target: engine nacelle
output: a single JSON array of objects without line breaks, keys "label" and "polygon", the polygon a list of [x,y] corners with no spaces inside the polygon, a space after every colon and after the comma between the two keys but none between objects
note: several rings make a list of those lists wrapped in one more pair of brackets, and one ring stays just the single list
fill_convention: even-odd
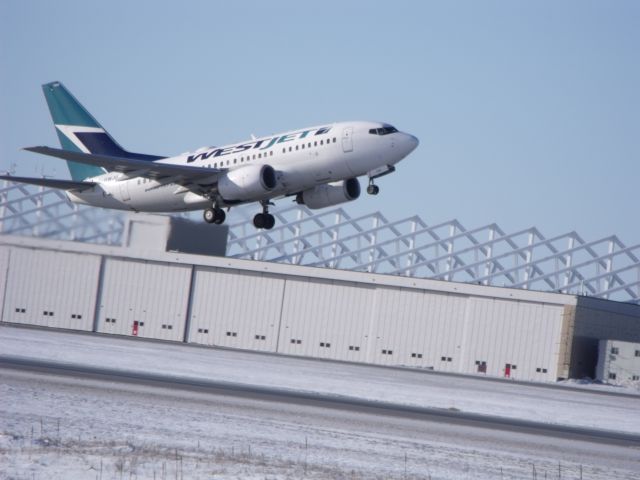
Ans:
[{"label": "engine nacelle", "polygon": [[304,204],[311,209],[317,209],[335,205],[357,199],[360,195],[360,185],[357,178],[350,178],[350,179],[316,186],[312,189],[306,190],[297,195],[296,200],[297,204]]},{"label": "engine nacelle", "polygon": [[230,171],[218,178],[218,191],[224,200],[237,201],[244,201],[256,199],[260,199],[275,188],[277,184],[277,178],[274,168],[269,165],[257,165],[246,165]]}]

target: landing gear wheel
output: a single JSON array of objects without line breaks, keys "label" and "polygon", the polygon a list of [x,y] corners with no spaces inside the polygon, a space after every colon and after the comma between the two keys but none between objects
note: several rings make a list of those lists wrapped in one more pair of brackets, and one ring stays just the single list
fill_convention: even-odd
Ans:
[{"label": "landing gear wheel", "polygon": [[275,219],[273,215],[269,214],[265,214],[266,218],[266,223],[265,228],[269,230],[273,228],[275,224]]},{"label": "landing gear wheel", "polygon": [[261,229],[265,229],[269,230],[273,228],[275,224],[275,219],[272,214],[264,213],[259,213],[254,216],[253,223],[256,228]]},{"label": "landing gear wheel", "polygon": [[259,229],[265,229],[269,230],[273,228],[275,224],[275,219],[272,215],[268,213],[268,209],[270,205],[274,205],[267,200],[260,202],[263,208],[263,212],[255,215],[253,221],[255,227]]},{"label": "landing gear wheel", "polygon": [[210,223],[214,223],[218,225],[222,224],[227,217],[223,209],[215,207],[217,208],[208,208],[204,210],[203,215],[205,222]]},{"label": "landing gear wheel", "polygon": [[217,226],[225,222],[226,216],[225,211],[220,208],[216,208],[214,209],[215,213],[215,218],[214,222]]},{"label": "landing gear wheel", "polygon": [[216,218],[215,212],[213,208],[208,208],[204,210],[203,215],[205,222],[210,223],[210,224],[215,222],[215,216]]},{"label": "landing gear wheel", "polygon": [[367,193],[371,195],[377,195],[379,192],[379,188],[378,186],[374,184],[370,184],[367,188]]}]

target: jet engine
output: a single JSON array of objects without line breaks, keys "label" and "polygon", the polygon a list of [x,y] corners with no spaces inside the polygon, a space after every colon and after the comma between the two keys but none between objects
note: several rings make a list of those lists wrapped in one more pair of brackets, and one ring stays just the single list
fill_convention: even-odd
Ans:
[{"label": "jet engine", "polygon": [[304,204],[311,209],[317,209],[335,205],[357,199],[360,195],[360,185],[357,178],[350,178],[350,179],[319,185],[311,189],[298,193],[295,201],[299,204]]},{"label": "jet engine", "polygon": [[269,165],[247,165],[231,170],[218,178],[218,191],[224,200],[241,201],[256,199],[260,199],[267,193],[273,190],[277,184],[277,178],[274,168]]}]

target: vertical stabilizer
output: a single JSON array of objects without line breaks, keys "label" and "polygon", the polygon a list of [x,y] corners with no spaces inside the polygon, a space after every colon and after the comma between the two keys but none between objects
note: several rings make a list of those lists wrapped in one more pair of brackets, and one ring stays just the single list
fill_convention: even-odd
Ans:
[{"label": "vertical stabilizer", "polygon": [[[77,152],[99,154],[125,158],[132,158],[144,160],[156,160],[164,157],[132,153],[124,150],[98,122],[64,86],[61,82],[51,82],[42,86],[44,93],[62,149]],[[71,176],[74,181],[79,181],[105,173],[103,168],[67,161]]]},{"label": "vertical stabilizer", "polygon": [[[53,82],[43,85],[43,90],[61,146],[65,150],[87,153],[98,153],[90,151],[77,135],[82,132],[93,132],[107,134],[95,119],[60,82]],[[73,181],[79,181],[105,173],[102,168],[68,161],[67,164]]]}]

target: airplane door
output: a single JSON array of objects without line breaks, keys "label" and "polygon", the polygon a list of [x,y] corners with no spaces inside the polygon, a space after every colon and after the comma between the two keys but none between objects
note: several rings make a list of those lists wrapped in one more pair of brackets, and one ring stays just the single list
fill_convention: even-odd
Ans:
[{"label": "airplane door", "polygon": [[122,201],[129,201],[131,198],[129,192],[129,182],[126,180],[120,182],[120,197]]},{"label": "airplane door", "polygon": [[347,127],[343,129],[342,140],[342,144],[343,152],[347,153],[353,151],[353,127]]}]

